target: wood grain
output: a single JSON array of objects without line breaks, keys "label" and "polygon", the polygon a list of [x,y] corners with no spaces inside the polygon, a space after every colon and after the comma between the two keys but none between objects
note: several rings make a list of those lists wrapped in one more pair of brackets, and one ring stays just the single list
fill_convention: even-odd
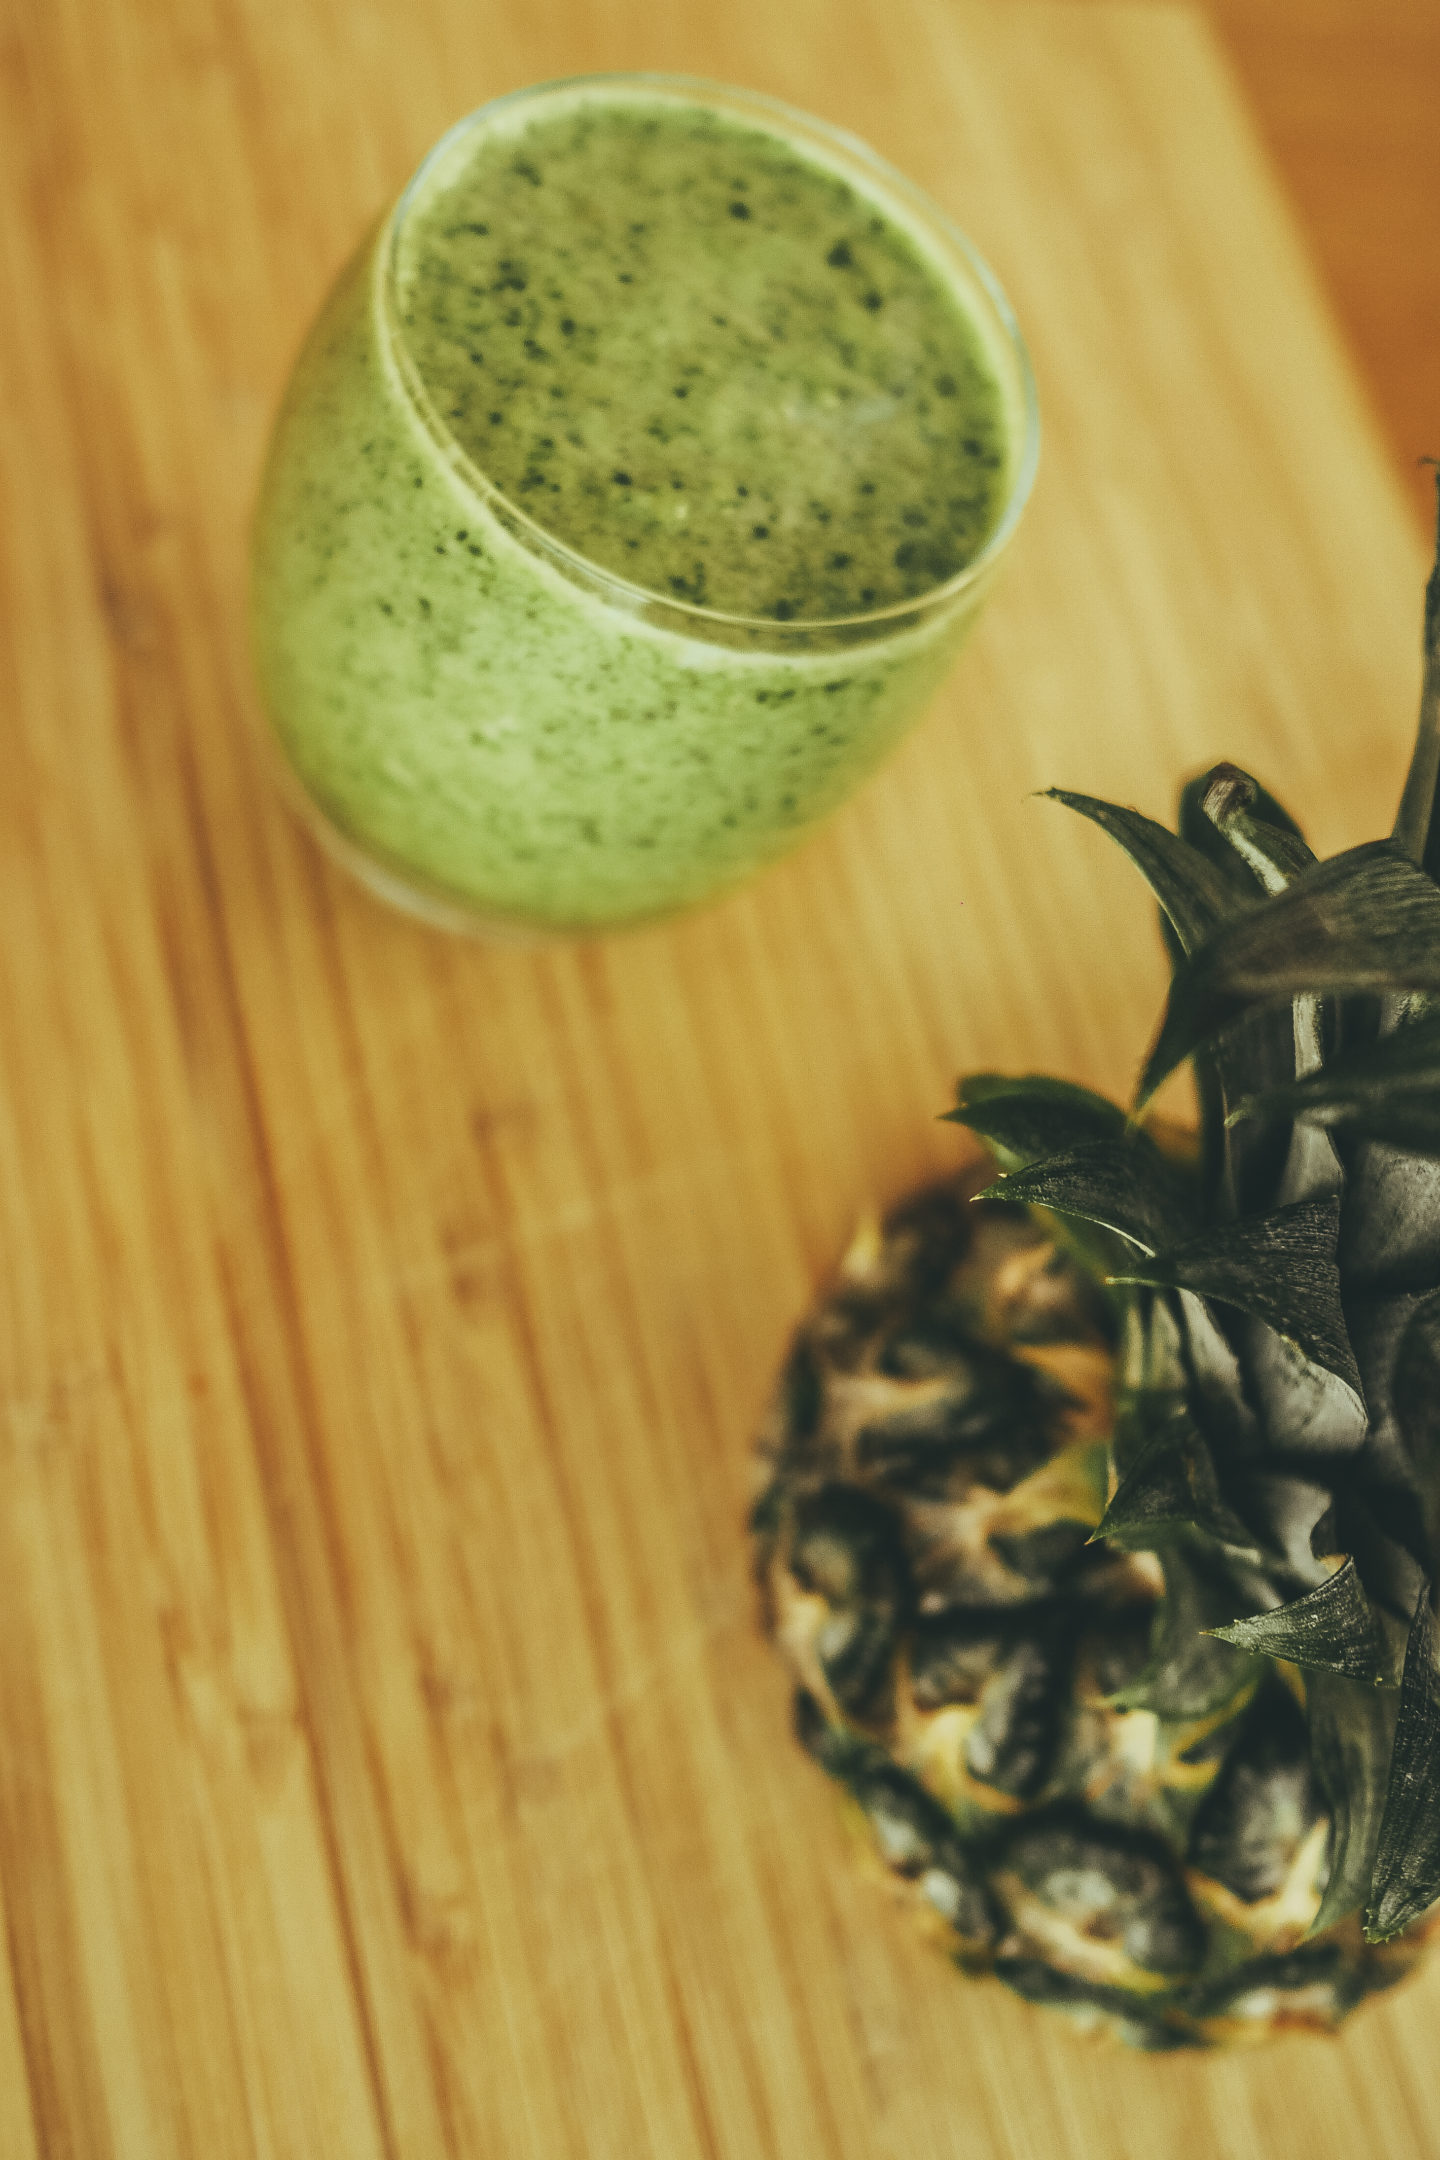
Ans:
[{"label": "wood grain", "polygon": [[[0,144],[11,214],[0,226],[0,577],[7,685],[0,855],[0,1368],[5,1500],[0,1512],[0,2151],[19,2160],[562,2160],[571,2155],[710,2160],[1153,2160],[1435,2156],[1434,1972],[1335,2044],[1291,2043],[1245,2061],[1149,2061],[1094,2053],[996,1989],[962,1987],[861,1876],[822,1782],[788,1743],[784,1684],[753,1628],[743,1536],[748,1439],[788,1331],[858,1210],[957,1154],[936,1117],[958,1068],[1038,1065],[1123,1088],[1146,1035],[1162,974],[1147,909],[1094,836],[1026,797],[1051,780],[1166,808],[1182,774],[1228,752],[1279,783],[1326,848],[1388,825],[1414,711],[1420,552],[1402,494],[1211,36],[1184,11],[928,0],[745,0],[703,19],[620,0],[344,0],[60,0],[11,14],[0,41]],[[322,284],[432,139],[464,107],[541,75],[641,64],[752,82],[860,130],[952,208],[1003,272],[1032,340],[1047,419],[1044,476],[1011,571],[967,660],[914,741],[827,834],[740,899],[661,932],[526,953],[444,940],[385,913],[320,860],[269,794],[253,746],[243,615],[245,523],[269,411]]]},{"label": "wood grain", "polygon": [[1422,459],[1440,454],[1440,238],[1435,211],[1440,198],[1440,8],[1428,0],[1229,0],[1201,0],[1202,11],[1217,33],[1294,209],[1390,442],[1395,468],[1425,530],[1434,531],[1434,486]]}]

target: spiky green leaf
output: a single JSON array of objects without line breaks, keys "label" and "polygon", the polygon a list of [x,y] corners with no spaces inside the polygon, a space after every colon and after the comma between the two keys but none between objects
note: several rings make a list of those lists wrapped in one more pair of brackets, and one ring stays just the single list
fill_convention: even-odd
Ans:
[{"label": "spiky green leaf", "polygon": [[1052,788],[1047,795],[1091,820],[1116,840],[1145,878],[1170,923],[1183,953],[1196,952],[1220,922],[1247,905],[1247,899],[1200,851],[1162,825],[1136,811],[1095,798]]},{"label": "spiky green leaf", "polygon": [[1260,1554],[1251,1531],[1224,1499],[1210,1450],[1192,1422],[1182,1413],[1150,1441],[1118,1486],[1094,1535],[1134,1550],[1154,1549],[1168,1538],[1195,1531],[1259,1560]]},{"label": "spiky green leaf", "polygon": [[1435,1665],[1435,1632],[1431,1602],[1431,1585],[1428,1580],[1421,1587],[1407,1643],[1387,1795],[1379,1838],[1365,1931],[1369,1940],[1388,1939],[1422,1914],[1440,1894],[1440,1678]]},{"label": "spiky green leaf", "polygon": [[1360,1378],[1344,1322],[1336,1257],[1341,1205],[1337,1195],[1327,1195],[1207,1230],[1184,1245],[1128,1270],[1118,1280],[1195,1292],[1256,1317],[1295,1342],[1305,1354],[1360,1393]]},{"label": "spiky green leaf", "polygon": [[1332,1818],[1329,1877],[1323,1899],[1309,1933],[1316,1935],[1361,1907],[1368,1895],[1381,1826],[1398,1704],[1397,1693],[1319,1670],[1306,1675],[1305,1691],[1312,1760]]},{"label": "spiky green leaf", "polygon": [[1120,1140],[1095,1140],[1007,1175],[979,1196],[1042,1206],[1113,1230],[1146,1252],[1154,1252],[1194,1217],[1194,1203],[1182,1177],[1154,1146],[1138,1134]]},{"label": "spiky green leaf", "polygon": [[1125,1132],[1125,1115],[1118,1105],[1077,1085],[1039,1075],[1012,1077],[986,1073],[966,1077],[957,1088],[957,1108],[945,1114],[946,1120],[964,1125],[984,1141],[1003,1173],[1021,1169],[1038,1160],[1102,1140],[1119,1140]]},{"label": "spiky green leaf", "polygon": [[1316,1588],[1278,1607],[1210,1629],[1210,1635],[1244,1650],[1377,1685],[1394,1685],[1391,1654],[1382,1628],[1370,1604],[1351,1557]]},{"label": "spiky green leaf", "polygon": [[1257,1007],[1306,992],[1335,993],[1440,992],[1440,888],[1390,840],[1368,843],[1318,863],[1273,897],[1222,922],[1175,976],[1160,1033],[1147,1061],[1137,1097],[1143,1103],[1183,1059]]}]

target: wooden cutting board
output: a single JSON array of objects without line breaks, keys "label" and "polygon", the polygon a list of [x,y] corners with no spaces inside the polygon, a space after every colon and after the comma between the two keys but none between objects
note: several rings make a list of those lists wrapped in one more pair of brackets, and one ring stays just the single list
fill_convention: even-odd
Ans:
[{"label": "wooden cutting board", "polygon": [[[1333,2044],[1295,2040],[1242,2060],[1144,2060],[1095,2050],[994,1988],[960,1984],[859,1870],[825,1784],[789,1742],[785,1684],[754,1628],[743,1531],[750,1436],[788,1331],[860,1210],[960,1154],[937,1118],[958,1069],[1041,1066],[1123,1090],[1146,1038],[1162,977],[1150,912],[1123,863],[1031,791],[1064,782],[1166,812],[1182,775],[1228,753],[1280,786],[1327,849],[1388,827],[1416,704],[1418,541],[1210,37],[1185,11],[920,0],[752,0],[692,13],[623,0],[49,0],[1,39],[1,583],[8,635],[0,814],[0,1895],[0,2155],[78,2160],[1148,2160],[1435,2156],[1440,1967]],[[744,896],[674,927],[589,946],[521,952],[445,940],[384,912],[319,858],[270,795],[252,748],[242,605],[246,508],[284,368],[330,273],[434,137],[463,109],[530,78],[642,64],[748,82],[859,130],[951,208],[1002,272],[1032,341],[1046,417],[1042,481],[1003,589],[932,718],[830,831]]]}]

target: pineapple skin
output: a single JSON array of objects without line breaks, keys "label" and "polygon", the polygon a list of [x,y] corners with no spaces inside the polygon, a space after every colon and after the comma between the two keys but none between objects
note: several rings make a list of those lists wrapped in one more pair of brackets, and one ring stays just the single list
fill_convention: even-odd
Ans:
[{"label": "pineapple skin", "polygon": [[848,1812],[926,1928],[960,1967],[1143,2049],[1247,2045],[1288,2030],[1327,2031],[1417,1964],[1428,1928],[1373,1945],[1355,1916],[1307,1940],[1326,1886],[1332,1822],[1310,1758],[1299,1669],[1236,1653],[1234,1691],[1205,1717],[1178,1725],[1124,1700],[1146,1667],[1165,1582],[1155,1555],[1090,1542],[1107,1504],[1116,1354],[1112,1303],[1043,1212],[973,1197],[992,1175],[985,1163],[921,1191],[858,1231],[838,1273],[798,1331],[759,1443],[762,1487],[753,1515],[762,1618],[794,1677],[796,1736],[846,1792]]}]

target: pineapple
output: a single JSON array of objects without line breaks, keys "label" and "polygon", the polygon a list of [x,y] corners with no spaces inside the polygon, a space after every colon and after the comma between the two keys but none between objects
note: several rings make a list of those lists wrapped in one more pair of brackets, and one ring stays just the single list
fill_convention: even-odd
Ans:
[{"label": "pineapple", "polygon": [[[795,1678],[797,1735],[841,1786],[877,1852],[958,1964],[1150,2050],[1252,2041],[1289,2027],[1328,2029],[1415,1963],[1440,1886],[1440,1687],[1432,1613],[1440,1528],[1440,556],[1427,591],[1422,727],[1393,835],[1318,862],[1276,800],[1227,764],[1185,789],[1176,834],[1133,811],[1068,792],[1055,797],[1118,840],[1157,897],[1174,968],[1168,1003],[1131,1112],[1054,1078],[971,1077],[950,1114],[986,1146],[988,1167],[935,1185],[860,1230],[830,1288],[798,1333],[763,1436],[756,1563],[766,1621]],[[1145,1114],[1157,1087],[1188,1057],[1194,1064],[1200,1131],[1194,1140]]]}]

